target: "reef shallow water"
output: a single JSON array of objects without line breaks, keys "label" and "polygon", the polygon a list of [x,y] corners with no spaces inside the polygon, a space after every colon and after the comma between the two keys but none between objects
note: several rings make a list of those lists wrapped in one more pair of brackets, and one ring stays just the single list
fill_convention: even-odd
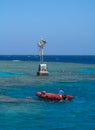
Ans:
[{"label": "reef shallow water", "polygon": [[[85,130],[83,129],[90,130],[88,129],[94,130],[95,128],[95,93],[94,91],[95,87],[95,64],[87,64],[75,63],[53,62],[47,62],[48,66],[49,76],[38,76],[36,75],[38,67],[39,62],[27,61],[0,61],[0,130],[32,130],[30,129],[37,130],[70,130],[68,129],[75,130]],[[47,102],[41,100],[36,96],[36,92],[45,90],[45,91],[53,93],[58,93],[59,89],[60,89],[63,88],[65,93],[69,94],[74,96],[74,99],[70,101],[62,102],[49,101]]]}]

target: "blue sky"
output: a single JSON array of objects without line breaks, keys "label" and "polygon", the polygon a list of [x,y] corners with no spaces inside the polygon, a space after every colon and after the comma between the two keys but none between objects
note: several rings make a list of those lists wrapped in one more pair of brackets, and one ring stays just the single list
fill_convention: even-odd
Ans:
[{"label": "blue sky", "polygon": [[47,41],[47,45],[44,49],[44,53],[47,55],[95,55],[95,0],[0,0],[0,54],[23,54],[36,55],[38,54],[38,50],[37,43],[41,38],[42,37]]}]

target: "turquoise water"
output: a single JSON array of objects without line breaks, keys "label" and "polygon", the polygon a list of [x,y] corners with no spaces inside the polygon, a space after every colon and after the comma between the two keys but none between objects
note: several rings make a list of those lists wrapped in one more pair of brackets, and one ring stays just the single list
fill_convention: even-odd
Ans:
[{"label": "turquoise water", "polygon": [[[95,128],[95,64],[84,64],[52,62],[48,62],[47,65],[48,63],[49,76],[44,76],[42,77],[36,76],[36,74],[38,67],[39,62],[25,61],[16,61],[18,62],[10,61],[0,61],[0,130],[71,130],[85,130],[83,129],[90,130],[94,130]],[[41,100],[37,97],[36,96],[36,92],[45,90],[45,91],[54,93],[58,93],[59,89],[60,89],[63,88],[65,93],[65,94],[69,94],[74,96],[74,99],[70,101],[61,102],[49,101],[45,101]]]}]

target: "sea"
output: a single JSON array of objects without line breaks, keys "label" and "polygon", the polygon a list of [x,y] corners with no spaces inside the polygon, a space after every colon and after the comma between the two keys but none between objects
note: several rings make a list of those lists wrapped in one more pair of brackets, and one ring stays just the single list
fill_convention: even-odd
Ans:
[{"label": "sea", "polygon": [[[82,56],[82,55],[71,56],[69,55],[44,55],[44,61],[47,65],[49,74],[48,76],[37,76],[38,67],[40,63],[40,59],[38,55],[0,55],[0,130],[95,130],[95,56],[89,55]],[[39,91],[45,91],[51,93],[58,93],[59,89],[63,89],[65,94],[74,96],[73,100],[59,101],[49,101],[40,99],[35,95]]]}]

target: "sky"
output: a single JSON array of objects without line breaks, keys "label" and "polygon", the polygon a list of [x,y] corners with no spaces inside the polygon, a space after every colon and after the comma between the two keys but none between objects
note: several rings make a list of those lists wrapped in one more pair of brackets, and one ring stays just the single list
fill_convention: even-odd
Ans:
[{"label": "sky", "polygon": [[39,48],[36,44],[43,38],[47,42],[46,46],[44,48],[44,55],[95,55],[95,0],[0,0],[0,55],[38,55]]}]

